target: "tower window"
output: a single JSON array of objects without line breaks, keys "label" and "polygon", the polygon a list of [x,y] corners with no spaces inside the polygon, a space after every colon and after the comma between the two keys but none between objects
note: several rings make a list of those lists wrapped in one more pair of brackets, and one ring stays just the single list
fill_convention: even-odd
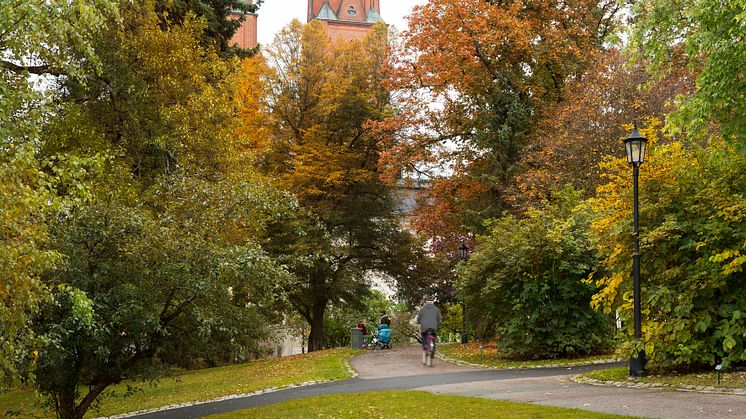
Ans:
[{"label": "tower window", "polygon": [[350,5],[349,10],[348,8],[347,15],[350,16],[355,16],[357,15],[357,11],[355,9],[353,5]]}]

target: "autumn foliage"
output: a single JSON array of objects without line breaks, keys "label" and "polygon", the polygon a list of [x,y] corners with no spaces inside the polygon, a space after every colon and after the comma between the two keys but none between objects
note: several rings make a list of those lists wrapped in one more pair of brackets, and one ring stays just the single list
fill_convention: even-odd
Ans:
[{"label": "autumn foliage", "polygon": [[[531,357],[548,348],[548,342],[572,342],[574,324],[563,324],[565,339],[553,339],[545,324],[567,318],[555,296],[566,292],[564,299],[578,298],[574,305],[587,308],[590,302],[610,315],[619,310],[625,333],[631,332],[630,258],[631,184],[621,141],[636,121],[650,141],[649,162],[642,167],[642,221],[643,276],[651,286],[643,285],[643,343],[655,368],[699,367],[721,361],[727,364],[743,362],[742,321],[743,294],[734,287],[743,275],[743,234],[738,213],[743,204],[742,154],[743,108],[741,38],[711,28],[737,28],[739,2],[706,2],[681,8],[668,1],[638,2],[621,13],[617,2],[589,1],[527,1],[509,2],[454,0],[429,3],[416,9],[387,70],[398,112],[375,126],[382,132],[382,165],[389,179],[414,178],[431,185],[421,198],[416,229],[431,240],[435,251],[453,258],[462,239],[477,251],[462,271],[460,298],[477,309],[470,314],[471,326],[481,334],[491,324],[506,353]],[[562,203],[557,192],[570,183],[588,201],[581,202],[573,212],[587,223],[568,232],[570,221],[551,209]],[[616,29],[631,28],[633,36],[625,47]],[[630,333],[620,348],[627,354],[635,348]],[[587,249],[586,259],[573,257],[580,247]]]},{"label": "autumn foliage", "polygon": [[566,84],[581,75],[596,51],[615,24],[616,3],[609,1],[546,2],[542,1],[508,2],[491,2],[479,0],[449,0],[429,3],[415,9],[410,20],[410,27],[395,54],[397,61],[389,67],[389,81],[398,94],[398,104],[402,110],[390,123],[401,135],[391,135],[381,162],[391,176],[423,176],[432,182],[431,196],[422,198],[427,203],[419,213],[418,230],[437,241],[454,243],[454,237],[479,230],[484,219],[501,215],[506,209],[506,191],[521,155],[520,151],[531,133],[537,118],[546,107],[562,101]]},{"label": "autumn foliage", "polygon": [[[301,209],[299,216],[292,220],[273,219],[274,230],[267,238],[267,247],[286,260],[297,280],[286,288],[291,305],[311,326],[309,349],[316,350],[325,346],[324,317],[330,305],[358,305],[369,292],[369,272],[375,271],[392,281],[414,281],[420,276],[414,273],[427,264],[422,245],[401,228],[394,212],[395,207],[391,188],[382,181],[379,170],[381,149],[378,137],[372,135],[371,126],[385,117],[389,111],[390,95],[382,82],[382,66],[387,57],[386,27],[376,24],[363,40],[345,41],[330,39],[319,21],[303,25],[296,21],[286,27],[264,53],[266,64],[256,59],[244,64],[246,80],[242,89],[242,114],[247,129],[255,135],[248,147],[253,150],[255,166],[273,180],[277,187],[290,192],[297,198]],[[252,102],[252,94],[259,94],[259,102]]]},{"label": "autumn foliage", "polygon": [[[704,367],[722,363],[726,366],[742,363],[746,356],[743,318],[746,308],[743,287],[746,241],[744,217],[746,213],[746,159],[732,147],[719,142],[705,149],[688,149],[680,143],[664,145],[654,143],[641,183],[641,227],[643,329],[644,339],[642,345],[656,368]],[[632,312],[630,270],[631,240],[626,239],[631,229],[629,215],[632,211],[629,183],[629,169],[623,161],[616,160],[605,163],[604,168],[609,174],[608,183],[600,188],[598,197],[587,204],[598,214],[591,230],[603,259],[592,279],[601,289],[594,297],[594,306],[608,313],[618,307],[625,323],[631,323]],[[623,348],[632,350],[632,342],[628,340]]]},{"label": "autumn foliage", "polygon": [[569,183],[589,196],[594,196],[597,188],[606,182],[600,164],[609,156],[622,157],[624,151],[620,146],[620,139],[626,135],[626,129],[631,122],[636,121],[641,125],[650,122],[659,127],[667,114],[674,109],[674,101],[677,96],[693,91],[693,75],[683,66],[659,80],[640,63],[631,64],[629,54],[617,49],[607,49],[596,54],[596,60],[581,74],[566,85],[563,100],[543,109],[522,153],[509,200],[514,208],[523,208],[540,205],[549,198],[555,187]]},{"label": "autumn foliage", "polygon": [[[744,0],[647,1],[591,0],[432,0],[414,8],[408,29],[398,38],[382,24],[373,25],[363,40],[331,40],[320,22],[289,24],[257,55],[227,46],[237,22],[224,18],[227,7],[254,12],[258,5],[232,0],[64,1],[31,0],[0,3],[0,42],[0,388],[28,382],[49,396],[60,417],[82,418],[109,386],[128,378],[156,378],[163,366],[231,362],[260,354],[273,326],[298,316],[310,325],[310,350],[326,347],[324,324],[335,324],[336,342],[343,342],[348,314],[371,306],[371,277],[390,282],[410,307],[433,295],[452,314],[465,307],[466,333],[497,342],[500,354],[518,358],[572,357],[607,350],[617,314],[622,323],[618,350],[623,358],[644,347],[655,370],[746,366],[746,227],[746,102]],[[634,340],[631,328],[632,185],[621,142],[634,121],[650,141],[646,161],[640,168],[640,235],[642,255],[642,339]],[[397,211],[396,192],[411,186],[420,188],[419,205],[405,225]],[[468,244],[472,256],[458,265],[459,244]]]}]

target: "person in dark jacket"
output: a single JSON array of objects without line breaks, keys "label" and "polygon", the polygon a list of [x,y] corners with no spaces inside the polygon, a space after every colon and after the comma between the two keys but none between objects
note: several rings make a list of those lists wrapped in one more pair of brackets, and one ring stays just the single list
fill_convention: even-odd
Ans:
[{"label": "person in dark jacket", "polygon": [[420,326],[422,336],[423,348],[425,350],[425,344],[428,332],[436,336],[441,320],[441,313],[437,306],[435,306],[433,300],[428,300],[419,311],[417,316],[416,321]]},{"label": "person in dark jacket", "polygon": [[391,325],[391,321],[389,317],[385,311],[381,311],[381,315],[380,319],[379,324],[385,324],[389,326]]}]

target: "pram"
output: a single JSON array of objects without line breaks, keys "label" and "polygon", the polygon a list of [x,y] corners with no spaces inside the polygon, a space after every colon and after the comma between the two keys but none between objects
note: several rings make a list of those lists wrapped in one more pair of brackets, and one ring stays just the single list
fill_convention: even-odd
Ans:
[{"label": "pram", "polygon": [[374,350],[378,348],[383,349],[391,349],[391,334],[389,326],[386,324],[381,324],[378,329],[378,331],[374,331],[372,339],[371,344],[372,349]]}]

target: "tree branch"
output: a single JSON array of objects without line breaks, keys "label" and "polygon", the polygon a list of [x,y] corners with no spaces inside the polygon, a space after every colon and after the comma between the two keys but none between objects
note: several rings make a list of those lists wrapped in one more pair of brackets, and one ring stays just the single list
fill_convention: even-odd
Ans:
[{"label": "tree branch", "polygon": [[26,72],[33,74],[40,75],[45,75],[62,76],[67,74],[64,70],[47,65],[29,66],[23,66],[17,65],[8,61],[0,60],[0,67],[17,73]]},{"label": "tree branch", "polygon": [[[18,65],[8,61],[0,60],[0,68],[19,73],[27,73],[38,75],[49,75],[57,77],[65,76],[69,76],[69,73],[63,69],[48,65],[26,66]],[[91,81],[99,84],[106,89],[113,101],[115,100],[117,96],[116,92],[111,85],[109,81],[103,78],[88,74],[84,75],[85,80]]]},{"label": "tree branch", "polygon": [[27,17],[27,13],[25,13],[17,19],[15,22],[7,27],[7,29],[0,34],[0,40],[4,39],[17,25]]}]

